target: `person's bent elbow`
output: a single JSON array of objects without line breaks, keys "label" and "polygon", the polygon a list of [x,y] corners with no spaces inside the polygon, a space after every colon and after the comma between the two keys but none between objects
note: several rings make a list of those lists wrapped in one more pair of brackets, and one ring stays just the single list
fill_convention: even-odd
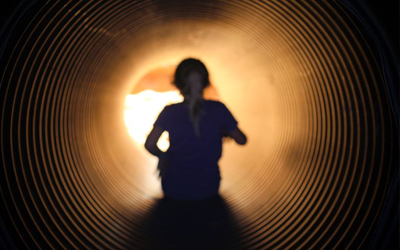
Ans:
[{"label": "person's bent elbow", "polygon": [[235,140],[237,144],[241,145],[245,145],[247,142],[247,137],[243,134],[240,138],[236,139]]},{"label": "person's bent elbow", "polygon": [[244,135],[243,139],[242,139],[238,141],[236,141],[239,145],[243,145],[247,144],[247,137],[245,136]]},{"label": "person's bent elbow", "polygon": [[241,145],[245,145],[247,142],[247,138],[245,134],[237,127],[231,131],[228,132],[229,136],[234,139],[237,144]]},{"label": "person's bent elbow", "polygon": [[144,145],[145,149],[150,152],[154,151],[153,150],[152,151],[153,147],[147,140]]}]

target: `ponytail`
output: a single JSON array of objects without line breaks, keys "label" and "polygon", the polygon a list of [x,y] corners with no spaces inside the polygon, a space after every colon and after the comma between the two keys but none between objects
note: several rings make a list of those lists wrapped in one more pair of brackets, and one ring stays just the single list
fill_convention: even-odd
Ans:
[{"label": "ponytail", "polygon": [[193,81],[195,82],[191,82],[187,85],[188,89],[188,95],[184,98],[188,101],[189,109],[189,113],[190,119],[194,127],[195,132],[196,136],[200,137],[200,131],[199,124],[201,116],[204,112],[204,110],[202,110],[203,103],[202,92],[203,94],[201,82],[197,81]]},{"label": "ponytail", "polygon": [[209,79],[208,72],[206,68],[202,62],[196,59],[186,59],[179,64],[175,73],[175,78],[174,83],[178,88],[183,96],[188,105],[189,109],[189,116],[191,121],[193,125],[196,136],[200,137],[200,121],[201,117],[204,113],[203,106],[203,89],[209,85]]}]

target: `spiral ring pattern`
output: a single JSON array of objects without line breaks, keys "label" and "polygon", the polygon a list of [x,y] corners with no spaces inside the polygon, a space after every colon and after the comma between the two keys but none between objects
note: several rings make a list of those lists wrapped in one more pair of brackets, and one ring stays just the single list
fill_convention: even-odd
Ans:
[{"label": "spiral ring pattern", "polygon": [[230,108],[249,138],[249,144],[242,148],[227,143],[220,166],[223,177],[221,192],[234,217],[239,237],[234,245],[238,249],[367,249],[384,212],[386,199],[398,161],[398,134],[379,52],[367,29],[349,7],[339,1],[161,1],[38,1],[20,10],[21,16],[4,43],[5,48],[1,57],[1,153],[3,170],[1,174],[2,218],[8,233],[4,244],[30,249],[148,249],[149,241],[143,229],[143,217],[147,216],[160,192],[150,158],[134,145],[123,123],[124,99],[140,76],[153,69],[168,64],[175,64],[186,56],[198,57],[205,61],[223,102]]}]

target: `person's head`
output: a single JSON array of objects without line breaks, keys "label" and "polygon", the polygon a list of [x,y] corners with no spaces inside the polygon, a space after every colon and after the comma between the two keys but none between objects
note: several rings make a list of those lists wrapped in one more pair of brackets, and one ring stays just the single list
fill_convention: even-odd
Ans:
[{"label": "person's head", "polygon": [[175,72],[174,81],[174,85],[178,88],[185,99],[190,97],[192,93],[191,90],[197,90],[203,92],[203,89],[209,85],[209,74],[207,69],[203,63],[200,60],[192,58],[187,58],[182,61],[178,66]]},{"label": "person's head", "polygon": [[206,67],[200,60],[191,58],[187,58],[180,63],[177,68],[175,72],[174,85],[177,87],[184,98],[186,103],[189,105],[189,112],[190,118],[194,126],[195,132],[197,136],[200,136],[199,121],[203,112],[202,108],[203,94],[203,89],[209,85],[209,74]]}]

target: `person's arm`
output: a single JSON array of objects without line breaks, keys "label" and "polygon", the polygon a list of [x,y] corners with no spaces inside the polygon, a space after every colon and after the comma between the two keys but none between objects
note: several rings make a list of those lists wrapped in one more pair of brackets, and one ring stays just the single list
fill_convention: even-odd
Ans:
[{"label": "person's arm", "polygon": [[236,143],[240,145],[245,145],[247,142],[247,138],[245,134],[237,127],[236,128],[228,132],[228,135],[235,140]]},{"label": "person's arm", "polygon": [[146,150],[155,156],[160,157],[164,152],[162,151],[158,148],[157,143],[161,135],[164,131],[164,130],[162,127],[155,125],[152,130],[148,136],[146,140],[145,145]]},{"label": "person's arm", "polygon": [[148,136],[146,140],[145,145],[146,150],[155,156],[159,158],[159,160],[157,168],[159,171],[159,177],[160,177],[164,176],[167,169],[168,165],[166,157],[166,153],[162,151],[158,148],[157,143],[161,135],[164,131],[162,127],[155,125],[152,130]]}]

